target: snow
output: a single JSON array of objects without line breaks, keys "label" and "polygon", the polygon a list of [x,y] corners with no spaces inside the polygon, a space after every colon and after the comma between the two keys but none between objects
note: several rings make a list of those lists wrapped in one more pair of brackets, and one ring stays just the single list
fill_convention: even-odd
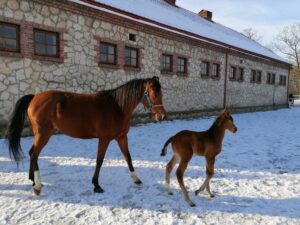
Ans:
[{"label": "snow", "polygon": [[[268,57],[281,61],[286,62],[285,60],[268,49],[256,42],[251,40],[242,34],[219,23],[215,22],[211,22],[204,19],[197,14],[182,8],[172,6],[162,0],[125,0],[127,1],[119,0],[97,0],[95,1],[139,16],[175,28],[197,35],[239,48]],[[104,11],[108,12],[143,23],[157,27],[160,25],[138,19],[100,7],[78,0],[68,0]],[[176,33],[185,34],[161,26],[160,28]],[[195,36],[187,35],[190,37],[195,38]],[[202,41],[206,41],[203,38]]]},{"label": "snow", "polygon": [[[41,197],[33,195],[28,175],[29,159],[25,158],[19,168],[10,159],[4,139],[0,140],[0,200],[0,224],[300,224],[300,128],[300,107],[274,111],[239,114],[232,115],[239,132],[235,134],[227,132],[224,139],[223,150],[217,158],[215,166],[215,175],[212,180],[211,189],[216,193],[216,197],[210,200],[205,195],[195,196],[192,192],[198,189],[205,177],[205,166],[203,157],[193,157],[184,177],[191,199],[197,204],[195,208],[189,207],[184,200],[173,171],[171,179],[171,187],[174,195],[170,196],[165,193],[164,184],[165,167],[172,154],[169,147],[167,157],[160,157],[160,152],[163,144],[170,136],[183,129],[198,130],[205,130],[213,123],[214,117],[185,120],[166,121],[131,127],[129,134],[129,146],[137,174],[144,183],[142,187],[135,186],[130,177],[127,166],[115,142],[110,144],[100,175],[100,183],[106,192],[95,195],[91,181],[95,166],[97,140],[79,140],[60,135],[53,136],[41,155],[39,163],[43,188]],[[22,138],[22,145],[26,155],[33,141],[32,137]]]}]

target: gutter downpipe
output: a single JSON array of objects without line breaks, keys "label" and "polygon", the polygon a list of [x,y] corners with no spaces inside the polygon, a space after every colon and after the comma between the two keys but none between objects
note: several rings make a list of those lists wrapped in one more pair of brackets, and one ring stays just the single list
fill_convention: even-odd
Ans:
[{"label": "gutter downpipe", "polygon": [[288,71],[287,84],[287,106],[289,109],[289,87],[290,81],[289,83],[290,79],[290,73],[292,66],[290,66]]},{"label": "gutter downpipe", "polygon": [[230,52],[230,48],[229,47],[227,51],[226,49],[225,62],[225,70],[224,85],[224,95],[223,104],[223,108],[227,107],[226,106],[227,90],[227,85],[228,69],[228,53]]}]

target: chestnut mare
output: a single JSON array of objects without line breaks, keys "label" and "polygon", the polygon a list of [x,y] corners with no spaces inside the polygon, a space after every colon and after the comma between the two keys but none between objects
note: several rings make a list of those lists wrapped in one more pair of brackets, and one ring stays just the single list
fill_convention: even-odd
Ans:
[{"label": "chestnut mare", "polygon": [[233,119],[226,108],[219,116],[215,121],[208,131],[198,132],[185,130],[181,131],[168,139],[163,148],[160,156],[165,156],[167,152],[167,147],[171,142],[174,154],[172,158],[166,167],[166,175],[165,179],[166,183],[166,189],[167,193],[171,195],[173,194],[170,190],[170,173],[175,165],[179,160],[179,165],[176,172],[177,178],[185,199],[191,207],[196,206],[190,199],[187,191],[184,184],[183,177],[185,171],[187,167],[189,162],[194,154],[200,156],[204,156],[206,160],[206,178],[204,182],[200,188],[195,192],[196,196],[200,192],[206,189],[210,197],[214,197],[210,190],[210,186],[209,183],[214,174],[214,168],[215,158],[221,151],[222,143],[226,129],[234,133],[237,131],[237,127],[233,124]]},{"label": "chestnut mare", "polygon": [[127,133],[128,133],[132,114],[137,105],[141,102],[146,109],[150,110],[153,118],[158,121],[163,120],[166,114],[165,110],[162,104],[162,96],[161,87],[158,77],[154,77],[150,79],[139,79],[133,80],[113,90],[101,91],[94,94],[79,94],[60,91],[47,91],[34,95],[27,95],[20,98],[16,104],[13,114],[8,127],[7,133],[10,155],[14,158],[17,163],[21,160],[23,156],[20,141],[21,134],[24,124],[25,117],[27,113],[34,135],[34,142],[29,152],[30,160],[29,179],[33,181],[33,189],[35,194],[39,195],[42,187],[41,182],[38,164],[38,159],[39,155],[53,133],[57,131],[72,137],[86,139],[95,138],[99,138],[96,167],[92,181],[94,185],[94,191],[100,193],[103,191],[98,182],[99,173],[108,146],[111,140],[116,139],[127,163],[134,183],[138,185],[143,184],[135,173],[128,147]]}]

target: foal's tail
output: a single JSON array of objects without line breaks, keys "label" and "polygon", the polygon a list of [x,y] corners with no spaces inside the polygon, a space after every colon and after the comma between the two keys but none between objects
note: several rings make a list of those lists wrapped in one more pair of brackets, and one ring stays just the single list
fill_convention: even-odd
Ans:
[{"label": "foal's tail", "polygon": [[21,160],[23,155],[20,143],[21,134],[24,126],[24,123],[27,110],[30,103],[34,96],[35,95],[25,95],[18,100],[15,106],[13,113],[9,122],[8,127],[6,133],[6,138],[8,142],[9,149],[9,153],[11,158],[13,157],[14,159],[17,163]]},{"label": "foal's tail", "polygon": [[174,137],[175,136],[173,136],[169,138],[164,145],[163,149],[161,151],[161,156],[165,156],[167,153],[167,148],[169,144],[173,141]]}]

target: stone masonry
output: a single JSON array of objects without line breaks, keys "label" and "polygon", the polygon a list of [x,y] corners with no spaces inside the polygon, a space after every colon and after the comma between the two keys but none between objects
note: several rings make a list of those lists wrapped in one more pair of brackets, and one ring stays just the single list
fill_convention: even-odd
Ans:
[{"label": "stone masonry", "polygon": [[[98,19],[92,16],[86,16],[64,7],[64,1],[54,6],[44,4],[40,1],[30,0],[0,0],[0,21],[9,21],[20,25],[21,37],[28,37],[21,41],[21,54],[10,54],[0,51],[0,121],[5,124],[17,100],[23,95],[51,89],[56,89],[81,93],[91,93],[116,87],[134,78],[146,78],[159,75],[163,90],[163,101],[168,112],[220,110],[223,106],[224,98],[224,88],[226,61],[226,53],[212,48],[206,48],[189,42],[174,40],[148,32],[130,28]],[[288,69],[280,65],[266,63],[262,60],[254,60],[241,54],[237,55],[228,53],[228,65],[244,66],[245,72],[243,82],[227,81],[226,100],[228,106],[234,108],[279,105],[286,105],[287,91],[287,86],[270,85],[266,84],[267,72],[274,72],[278,83],[279,75],[288,76]],[[128,45],[137,47],[141,53],[141,66],[136,69],[128,69],[121,65],[114,67],[100,66],[97,60],[99,47],[99,42],[102,38],[120,44],[121,48]],[[59,59],[55,60],[33,56],[29,30],[37,27],[53,30],[60,33],[61,53]],[[173,74],[161,74],[160,68],[161,64],[161,55],[165,52],[187,57],[188,61],[188,74],[184,76]],[[207,78],[205,79],[200,76],[200,64],[203,59],[213,62],[218,62],[220,66],[220,79]],[[251,69],[258,69],[262,71],[262,84],[257,84],[250,83],[250,77]],[[129,33],[136,34],[136,42],[130,41],[128,37]],[[137,113],[143,112],[138,109]]]}]

